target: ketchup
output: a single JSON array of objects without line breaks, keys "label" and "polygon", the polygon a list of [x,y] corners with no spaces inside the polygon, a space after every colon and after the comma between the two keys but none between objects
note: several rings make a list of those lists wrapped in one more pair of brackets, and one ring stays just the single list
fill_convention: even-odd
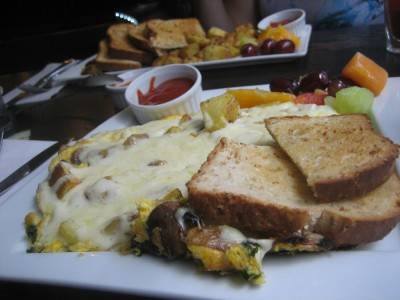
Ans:
[{"label": "ketchup", "polygon": [[155,77],[150,78],[150,86],[147,94],[143,94],[139,89],[137,92],[138,99],[140,105],[155,105],[165,103],[174,99],[180,96],[189,90],[194,83],[194,81],[190,79],[186,78],[177,78],[165,81],[156,87],[154,85],[155,81]]},{"label": "ketchup", "polygon": [[272,27],[278,27],[280,25],[285,25],[297,19],[298,18],[291,18],[293,19],[287,18],[289,19],[284,19],[280,21],[275,22],[271,22],[270,25]]}]

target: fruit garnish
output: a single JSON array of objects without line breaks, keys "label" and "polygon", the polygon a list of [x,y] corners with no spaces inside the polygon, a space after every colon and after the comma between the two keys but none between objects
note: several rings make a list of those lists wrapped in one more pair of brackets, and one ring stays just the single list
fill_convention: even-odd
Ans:
[{"label": "fruit garnish", "polygon": [[379,95],[383,89],[386,84],[388,76],[387,71],[377,64],[372,60],[359,52],[357,52],[346,65],[342,71],[343,76],[352,80],[359,85],[368,89],[373,92],[375,96]]},{"label": "fruit garnish", "polygon": [[358,87],[357,86],[346,88],[341,90],[336,93],[336,97],[327,97],[326,103],[331,106],[339,113],[344,114],[359,113],[366,114],[370,114],[373,102],[374,96],[372,92],[365,88]]},{"label": "fruit garnish", "polygon": [[249,43],[242,46],[240,52],[242,56],[246,57],[250,56],[254,56],[258,55],[258,47],[252,44]]},{"label": "fruit garnish", "polygon": [[239,104],[241,108],[248,108],[259,105],[267,105],[292,101],[295,99],[295,96],[292,94],[281,92],[272,92],[264,90],[258,89],[236,89],[232,90],[228,90],[227,93],[234,96],[234,97]]},{"label": "fruit garnish", "polygon": [[290,53],[294,52],[296,47],[293,41],[289,39],[285,39],[278,41],[273,48],[273,53],[276,54]]},{"label": "fruit garnish", "polygon": [[275,41],[278,41],[286,39],[291,40],[295,45],[297,49],[300,45],[300,38],[298,37],[292,32],[288,30],[284,27],[280,25],[276,27],[270,27],[272,26],[267,27],[263,32],[262,31],[258,37],[258,40],[260,43],[267,39],[271,39]]},{"label": "fruit garnish", "polygon": [[299,104],[310,104],[323,105],[325,104],[324,100],[326,96],[326,94],[322,93],[304,93],[299,95],[294,99],[294,103]]},{"label": "fruit garnish", "polygon": [[260,46],[260,54],[265,55],[274,53],[273,52],[273,50],[276,45],[276,41],[275,41],[271,39],[267,39],[263,41]]},{"label": "fruit garnish", "polygon": [[240,107],[233,94],[226,93],[219,96],[213,97],[206,101],[201,103],[201,109],[206,129],[211,132],[225,127],[229,122],[233,122],[238,118],[239,114]]}]

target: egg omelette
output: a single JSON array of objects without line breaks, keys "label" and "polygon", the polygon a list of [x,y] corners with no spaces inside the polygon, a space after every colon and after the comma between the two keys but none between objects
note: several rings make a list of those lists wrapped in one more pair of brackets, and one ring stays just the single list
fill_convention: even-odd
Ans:
[{"label": "egg omelette", "polygon": [[179,189],[185,198],[187,195],[186,184],[197,171],[221,137],[227,137],[235,141],[249,144],[264,145],[275,143],[264,126],[264,119],[274,116],[301,115],[317,116],[335,114],[329,106],[318,106],[311,104],[297,105],[289,102],[281,104],[240,109],[239,119],[212,133],[204,129],[204,124],[201,114],[177,116],[173,116],[146,124],[98,134],[69,144],[61,149],[49,165],[49,177],[38,186],[36,197],[37,211],[26,214],[25,225],[30,252],[54,252],[71,251],[75,252],[116,250],[129,252],[131,239],[130,226],[131,222],[138,214],[138,204],[144,201],[161,199],[174,190]]}]

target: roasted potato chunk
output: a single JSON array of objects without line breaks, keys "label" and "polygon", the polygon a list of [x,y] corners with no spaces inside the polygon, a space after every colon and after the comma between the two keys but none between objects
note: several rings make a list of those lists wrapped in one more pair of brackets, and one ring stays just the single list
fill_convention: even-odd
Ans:
[{"label": "roasted potato chunk", "polygon": [[211,132],[225,127],[229,122],[233,122],[238,118],[240,109],[239,103],[238,103],[233,95],[226,93],[225,94],[212,98],[207,101],[201,103],[201,109],[206,129]]}]

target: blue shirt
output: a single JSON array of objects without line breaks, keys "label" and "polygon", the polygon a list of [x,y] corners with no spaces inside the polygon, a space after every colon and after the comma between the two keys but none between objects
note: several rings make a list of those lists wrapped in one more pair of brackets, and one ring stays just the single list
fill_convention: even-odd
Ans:
[{"label": "blue shirt", "polygon": [[275,12],[289,8],[303,8],[306,12],[306,19],[307,23],[311,23],[316,29],[344,27],[366,25],[380,23],[384,23],[383,12],[383,0],[313,0],[260,0],[260,9],[263,17],[271,14]]}]

